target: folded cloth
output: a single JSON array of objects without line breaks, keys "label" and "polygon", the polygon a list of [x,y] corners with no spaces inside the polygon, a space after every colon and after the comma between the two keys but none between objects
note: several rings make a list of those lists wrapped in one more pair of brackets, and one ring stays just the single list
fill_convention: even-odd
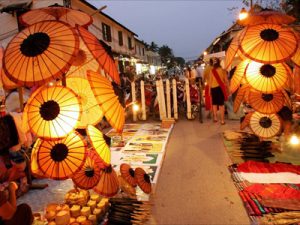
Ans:
[{"label": "folded cloth", "polygon": [[260,202],[266,207],[280,208],[294,210],[300,210],[300,191],[293,188],[292,187],[281,184],[252,184],[254,185],[247,186],[244,190],[251,193],[256,195],[260,197]]},{"label": "folded cloth", "polygon": [[253,161],[248,161],[238,165],[237,170],[240,176],[244,179],[252,183],[289,183],[300,184],[300,166],[284,163],[269,163]]}]

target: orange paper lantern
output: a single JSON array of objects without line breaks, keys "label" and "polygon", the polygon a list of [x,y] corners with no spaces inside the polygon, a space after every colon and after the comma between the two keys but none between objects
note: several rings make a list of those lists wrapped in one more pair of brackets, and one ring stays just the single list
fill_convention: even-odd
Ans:
[{"label": "orange paper lantern", "polygon": [[79,42],[78,36],[72,28],[64,23],[53,21],[47,21],[43,22],[39,22],[26,28],[16,35],[9,43],[4,54],[3,66],[5,73],[8,77],[11,80],[22,86],[28,86],[41,85],[46,82],[60,78],[69,68],[78,52]]},{"label": "orange paper lantern", "polygon": [[31,96],[27,102],[24,112],[28,121],[29,126],[31,130],[36,136],[45,138],[46,139],[57,139],[65,137],[72,131],[77,128],[78,120],[80,119],[81,111],[79,100],[74,92],[70,88],[59,86],[54,86],[50,87],[45,87],[38,89],[39,91]]},{"label": "orange paper lantern", "polygon": [[72,132],[67,137],[56,141],[50,140],[45,140],[41,139],[37,144],[36,148],[38,149],[38,158],[37,156],[38,165],[42,172],[48,177],[54,179],[60,180],[69,178],[79,170],[84,164],[86,156],[86,143],[83,138],[76,132]]}]

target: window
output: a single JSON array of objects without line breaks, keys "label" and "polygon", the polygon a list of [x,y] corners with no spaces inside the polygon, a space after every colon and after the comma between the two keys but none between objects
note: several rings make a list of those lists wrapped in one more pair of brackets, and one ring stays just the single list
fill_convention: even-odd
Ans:
[{"label": "window", "polygon": [[128,39],[128,47],[131,51],[133,49],[132,42],[132,40],[129,36]]},{"label": "window", "polygon": [[111,30],[110,26],[106,25],[108,24],[102,23],[102,27],[103,39],[108,42],[111,42],[112,40],[111,34]]},{"label": "window", "polygon": [[118,34],[119,46],[123,46],[123,38],[122,31],[118,31]]},{"label": "window", "polygon": [[145,50],[146,49],[142,48],[142,53],[143,57],[145,54]]}]

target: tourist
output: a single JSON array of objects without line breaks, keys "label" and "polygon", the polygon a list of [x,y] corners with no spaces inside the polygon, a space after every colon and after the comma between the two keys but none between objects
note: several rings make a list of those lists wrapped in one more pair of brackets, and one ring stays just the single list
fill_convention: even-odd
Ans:
[{"label": "tourist", "polygon": [[209,76],[213,65],[213,61],[211,57],[209,60],[209,62],[205,67],[203,74],[203,80],[205,87],[204,92],[205,90],[205,107],[206,111],[208,111],[207,117],[208,119],[211,118],[211,109],[212,111],[211,102],[210,90],[209,83]]},{"label": "tourist", "polygon": [[14,182],[10,182],[6,190],[1,190],[0,193],[0,224],[7,225],[31,225],[33,222],[33,217],[31,209],[27,204],[21,204],[17,206],[16,201],[16,191],[18,188],[17,184]]},{"label": "tourist", "polygon": [[224,102],[227,101],[228,97],[228,80],[227,73],[220,65],[220,59],[218,58],[213,58],[213,66],[210,72],[209,79],[209,84],[211,95],[212,100],[213,120],[214,122],[218,122],[217,113],[219,107],[220,113],[221,125],[225,125],[225,109]]}]

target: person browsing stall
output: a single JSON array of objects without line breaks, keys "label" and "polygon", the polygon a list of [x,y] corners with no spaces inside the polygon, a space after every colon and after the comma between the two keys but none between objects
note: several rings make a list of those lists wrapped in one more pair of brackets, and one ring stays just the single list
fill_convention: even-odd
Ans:
[{"label": "person browsing stall", "polygon": [[224,102],[227,101],[228,97],[228,87],[229,83],[227,75],[227,73],[220,65],[220,59],[218,58],[213,58],[213,64],[209,77],[209,84],[212,102],[213,116],[213,118],[214,122],[218,122],[217,113],[219,107],[220,113],[221,125],[225,125],[225,109]]}]

